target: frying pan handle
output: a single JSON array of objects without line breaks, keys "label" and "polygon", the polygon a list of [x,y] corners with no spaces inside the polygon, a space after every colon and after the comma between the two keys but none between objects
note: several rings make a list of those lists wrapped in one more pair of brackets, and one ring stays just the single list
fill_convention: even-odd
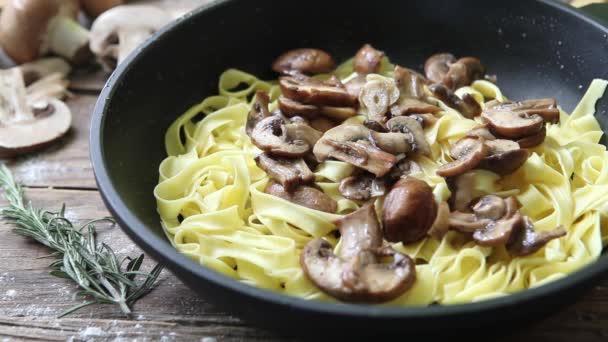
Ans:
[{"label": "frying pan handle", "polygon": [[580,9],[593,17],[597,19],[601,22],[606,26],[608,26],[608,3],[594,3],[596,4],[592,4],[585,6],[581,7]]}]

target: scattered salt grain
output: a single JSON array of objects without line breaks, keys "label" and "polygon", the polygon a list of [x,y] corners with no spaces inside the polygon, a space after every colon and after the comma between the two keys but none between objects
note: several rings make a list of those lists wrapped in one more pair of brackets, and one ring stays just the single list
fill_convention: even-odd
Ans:
[{"label": "scattered salt grain", "polygon": [[97,327],[87,327],[85,330],[81,331],[79,335],[81,338],[85,338],[97,336],[103,336],[104,334],[103,330]]},{"label": "scattered salt grain", "polygon": [[16,290],[12,289],[7,291],[6,292],[6,296],[9,297],[13,297],[17,294]]}]

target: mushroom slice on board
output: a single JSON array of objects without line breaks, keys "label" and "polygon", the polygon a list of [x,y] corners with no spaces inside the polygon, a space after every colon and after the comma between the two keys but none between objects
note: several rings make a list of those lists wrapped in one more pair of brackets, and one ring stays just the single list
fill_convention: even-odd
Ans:
[{"label": "mushroom slice on board", "polygon": [[441,165],[436,172],[439,176],[446,177],[451,177],[463,174],[464,173],[475,168],[489,153],[489,149],[482,138],[464,138],[457,142],[450,152],[450,154],[454,160],[453,162]]},{"label": "mushroom slice on board", "polygon": [[[396,298],[411,288],[416,278],[414,262],[406,255],[397,252],[388,246],[382,247],[382,234],[373,205],[367,205],[346,216],[336,222],[341,234],[341,248],[338,254],[334,254],[332,247],[328,242],[322,239],[316,239],[309,242],[305,247],[300,257],[300,262],[305,275],[321,290],[327,294],[340,300],[348,302],[359,302],[380,303]],[[384,261],[388,256],[393,260],[389,262]]]},{"label": "mushroom slice on board", "polygon": [[340,182],[339,191],[345,198],[360,201],[365,201],[375,197],[383,196],[387,190],[387,184],[383,179],[375,177],[374,175],[367,173],[363,173],[358,175],[346,177]]},{"label": "mushroom slice on board", "polygon": [[0,44],[6,53],[15,63],[19,64],[32,61],[50,52],[54,53],[74,63],[81,63],[87,61],[91,55],[89,48],[89,32],[77,22],[77,18],[80,7],[78,0],[9,0],[5,5],[0,16]]},{"label": "mushroom slice on board", "polygon": [[283,95],[295,101],[305,104],[324,106],[332,106],[341,107],[355,106],[357,103],[357,98],[347,92],[345,88],[329,82],[324,82],[302,75],[284,76],[279,78],[279,84]]},{"label": "mushroom slice on board", "polygon": [[362,74],[359,74],[345,82],[344,86],[346,90],[350,95],[355,97],[358,98],[362,89],[366,82],[366,76]]},{"label": "mushroom slice on board", "polygon": [[96,18],[97,16],[113,7],[115,7],[124,4],[125,0],[80,0],[83,10],[89,18]]},{"label": "mushroom slice on board", "polygon": [[268,106],[270,100],[267,92],[261,91],[257,91],[253,104],[248,114],[246,125],[246,131],[247,135],[251,136],[253,130],[258,123],[265,118],[271,116],[269,111]]},{"label": "mushroom slice on board", "polygon": [[311,48],[300,48],[298,49],[290,50],[280,56],[273,62],[272,67],[273,70],[279,73],[290,74],[294,72],[309,74],[327,73],[334,69],[335,63],[331,55],[323,50]]},{"label": "mushroom slice on board", "polygon": [[384,230],[384,238],[390,242],[401,242],[405,244],[416,242],[424,238],[436,219],[437,213],[437,207],[431,187],[425,181],[412,177],[407,177],[400,180],[392,187],[390,191],[384,199],[382,219]]},{"label": "mushroom slice on board", "polygon": [[315,210],[331,213],[335,213],[337,209],[337,202],[322,191],[312,186],[300,185],[291,191],[287,191],[281,184],[271,181],[265,188],[264,192],[274,196],[279,197],[293,203]]},{"label": "mushroom slice on board", "polygon": [[482,113],[482,119],[487,122],[492,132],[506,138],[515,139],[534,135],[540,132],[544,126],[544,120],[540,115],[536,114],[528,115],[522,112],[517,112],[497,106],[495,107],[486,108]]},{"label": "mushroom slice on board", "polygon": [[555,229],[550,231],[535,231],[534,226],[530,218],[526,216],[523,220],[524,222],[524,226],[522,230],[512,238],[507,245],[507,250],[512,254],[518,256],[526,256],[534,253],[543,247],[552,240],[565,236],[567,233],[563,226],[559,226]]},{"label": "mushroom slice on board", "polygon": [[390,119],[386,124],[387,127],[390,132],[398,132],[408,136],[408,140],[412,143],[412,150],[417,153],[427,156],[431,156],[431,149],[429,144],[425,137],[423,129],[420,123],[413,118],[409,117],[401,116]]},{"label": "mushroom slice on board", "polygon": [[474,118],[482,113],[482,108],[472,95],[465,93],[461,99],[445,86],[441,84],[435,84],[428,87],[433,96],[440,100],[449,107],[455,109],[465,117],[468,118]]},{"label": "mushroom slice on board", "polygon": [[111,71],[148,38],[166,24],[172,20],[171,16],[166,12],[156,7],[143,5],[121,5],[110,9],[101,14],[94,22],[91,28],[90,50],[96,55],[98,60],[107,71]]},{"label": "mushroom slice on board", "polygon": [[382,59],[385,53],[374,48],[370,44],[366,44],[360,48],[356,54],[353,61],[353,67],[356,72],[360,74],[364,74],[377,73],[380,68]]},{"label": "mushroom slice on board", "polygon": [[255,158],[257,165],[268,174],[268,176],[282,185],[287,191],[291,191],[299,185],[301,184],[312,183],[314,180],[314,175],[302,158],[297,159],[273,157],[266,153],[262,153]]},{"label": "mushroom slice on board", "polygon": [[22,74],[19,68],[0,71],[0,159],[30,152],[44,147],[59,139],[69,130],[71,122],[71,113],[68,107],[61,101],[51,98],[46,98],[38,102],[33,110],[28,102]]},{"label": "mushroom slice on board", "polygon": [[478,168],[488,170],[501,175],[506,175],[512,173],[523,165],[529,157],[529,152],[525,149],[521,149],[518,143],[510,140],[500,139],[485,141],[486,146],[489,148],[489,154],[479,163]]},{"label": "mushroom slice on board", "polygon": [[298,123],[287,123],[279,116],[270,116],[263,119],[256,124],[250,135],[252,142],[259,148],[275,156],[290,157],[294,158],[304,156],[312,147],[321,136],[321,133],[315,130],[306,124]]}]

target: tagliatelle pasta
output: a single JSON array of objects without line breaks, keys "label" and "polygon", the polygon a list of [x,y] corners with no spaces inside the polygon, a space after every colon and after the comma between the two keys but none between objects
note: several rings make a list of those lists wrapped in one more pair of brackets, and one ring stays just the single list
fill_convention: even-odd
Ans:
[{"label": "tagliatelle pasta", "polygon": [[[256,164],[254,157],[262,152],[252,144],[244,129],[253,96],[257,90],[268,91],[271,100],[270,109],[275,109],[280,91],[276,82],[266,82],[241,71],[229,69],[220,76],[219,95],[207,98],[177,119],[167,131],[165,143],[168,156],[159,167],[159,183],[154,191],[163,228],[170,241],[179,251],[206,266],[247,284],[307,299],[335,300],[319,291],[304,275],[299,262],[300,253],[305,244],[313,238],[322,237],[334,245],[339,245],[333,221],[358,208],[358,204],[343,197],[338,190],[339,182],[353,172],[354,166],[332,159],[322,163],[315,169],[316,185],[338,203],[336,214],[315,211],[263,192],[270,178]],[[387,305],[428,305],[432,303],[451,304],[483,300],[542,285],[566,275],[597,259],[608,240],[608,153],[599,140],[603,133],[594,115],[594,104],[603,94],[608,82],[595,79],[571,116],[561,111],[560,124],[549,124],[544,143],[532,149],[530,157],[516,172],[502,177],[485,170],[475,170],[474,191],[477,197],[489,194],[514,195],[520,203],[522,214],[531,217],[537,230],[551,230],[561,224],[567,229],[567,236],[552,241],[534,254],[524,257],[513,257],[502,247],[481,247],[460,233],[451,231],[441,239],[427,238],[411,245],[393,244],[393,248],[412,257],[416,262],[416,282],[411,289]],[[448,155],[451,145],[480,123],[479,119],[468,119],[436,99],[442,109],[435,124],[424,130],[432,151],[432,157],[415,156],[423,171],[415,176],[429,183],[438,202],[449,199],[450,191],[444,179],[435,173],[439,165],[450,162]],[[500,89],[488,81],[480,80],[455,91],[460,96],[468,92],[483,106],[489,99],[506,100]],[[352,61],[337,67],[335,74],[343,80],[353,74]],[[393,68],[385,59],[381,73],[390,77]],[[360,123],[361,116],[348,119]]]}]

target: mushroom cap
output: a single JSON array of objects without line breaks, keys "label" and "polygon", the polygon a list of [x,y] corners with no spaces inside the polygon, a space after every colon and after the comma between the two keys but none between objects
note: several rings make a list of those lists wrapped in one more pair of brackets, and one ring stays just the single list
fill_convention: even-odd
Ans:
[{"label": "mushroom cap", "polygon": [[428,82],[423,76],[416,72],[410,69],[402,67],[397,65],[394,70],[394,79],[402,97],[421,99],[425,97],[424,89],[424,85]]},{"label": "mushroom cap", "polygon": [[295,101],[306,104],[330,106],[354,106],[357,102],[357,98],[351,95],[342,87],[313,79],[299,74],[297,77],[291,76],[284,76],[279,78],[279,84],[283,95]]},{"label": "mushroom cap", "polygon": [[311,48],[300,48],[298,49],[290,50],[280,56],[273,62],[272,67],[273,70],[279,73],[287,73],[295,71],[307,74],[327,73],[334,69],[335,63],[331,55],[323,50]]},{"label": "mushroom cap", "polygon": [[464,138],[459,141],[452,149],[450,152],[451,156],[456,160],[453,162],[441,165],[436,172],[439,176],[446,177],[453,177],[464,173],[476,167],[489,153],[489,149],[482,138],[477,139],[473,138]]},{"label": "mushroom cap", "polygon": [[28,0],[16,1],[7,2],[0,15],[0,44],[4,50],[15,62],[20,63],[34,60],[46,52],[47,46],[45,46],[43,39],[48,30],[49,22],[58,15],[65,16],[71,18],[76,18],[80,7],[78,0]]},{"label": "mushroom cap", "polygon": [[517,140],[518,145],[522,148],[531,148],[539,145],[543,143],[546,137],[546,127],[543,127],[539,132],[533,135],[528,136],[521,138]]},{"label": "mushroom cap", "polygon": [[401,242],[405,244],[416,242],[424,238],[436,219],[438,209],[434,197],[431,187],[424,181],[411,177],[407,177],[398,181],[384,199],[382,219],[384,228],[384,236],[387,241],[392,242]]},{"label": "mushroom cap", "polygon": [[518,113],[508,110],[491,108],[483,111],[482,114],[482,118],[488,123],[491,130],[499,135],[508,138],[515,139],[536,134],[541,130],[544,125],[544,121],[541,116],[534,114],[530,116],[521,115]]},{"label": "mushroom cap", "polygon": [[36,116],[34,120],[30,121],[6,124],[0,123],[0,158],[12,157],[17,155],[31,152],[47,146],[60,138],[67,133],[70,127],[72,118],[70,109],[61,101],[54,99],[48,99],[48,104],[54,109],[48,114],[43,114]]},{"label": "mushroom cap", "polygon": [[103,60],[118,60],[119,50],[118,46],[125,43],[120,41],[123,38],[127,37],[132,33],[142,32],[146,33],[146,37],[150,35],[172,20],[171,16],[164,11],[154,6],[138,5],[121,5],[110,9],[102,13],[94,22],[91,28],[90,44],[90,48],[92,52]]},{"label": "mushroom cap", "polygon": [[369,44],[365,44],[359,49],[354,58],[353,63],[353,67],[356,72],[360,74],[366,74],[375,73],[379,71],[382,59],[384,56],[384,52],[376,49]]},{"label": "mushroom cap", "polygon": [[439,99],[451,108],[455,109],[466,118],[474,118],[482,113],[482,108],[472,95],[465,93],[462,98],[459,97],[443,84],[434,84],[429,87],[429,89],[433,96]]},{"label": "mushroom cap", "polygon": [[449,53],[438,53],[433,55],[427,59],[424,66],[425,72],[427,78],[435,83],[441,83],[449,70],[450,65],[457,61],[456,60],[455,56]]},{"label": "mushroom cap", "polygon": [[281,95],[278,99],[278,106],[282,113],[288,117],[299,116],[311,119],[318,117],[320,112],[320,108],[314,105],[309,105],[300,103],[289,98],[285,96]]},{"label": "mushroom cap", "polygon": [[315,210],[331,213],[335,213],[337,209],[337,202],[322,191],[311,186],[299,185],[293,191],[289,192],[280,184],[276,182],[270,182],[266,187],[264,191],[265,193],[282,198],[293,203]]},{"label": "mushroom cap", "polygon": [[469,85],[475,80],[484,78],[485,74],[485,68],[481,63],[479,59],[472,57],[464,57],[451,64],[443,80],[443,84],[450,89],[455,90],[461,87]]},{"label": "mushroom cap", "polygon": [[496,173],[500,175],[506,175],[512,173],[523,165],[529,157],[529,151],[520,148],[518,143],[510,140],[500,139],[488,141],[484,142],[490,149],[489,155],[484,158],[478,165],[479,168],[488,170]]}]

